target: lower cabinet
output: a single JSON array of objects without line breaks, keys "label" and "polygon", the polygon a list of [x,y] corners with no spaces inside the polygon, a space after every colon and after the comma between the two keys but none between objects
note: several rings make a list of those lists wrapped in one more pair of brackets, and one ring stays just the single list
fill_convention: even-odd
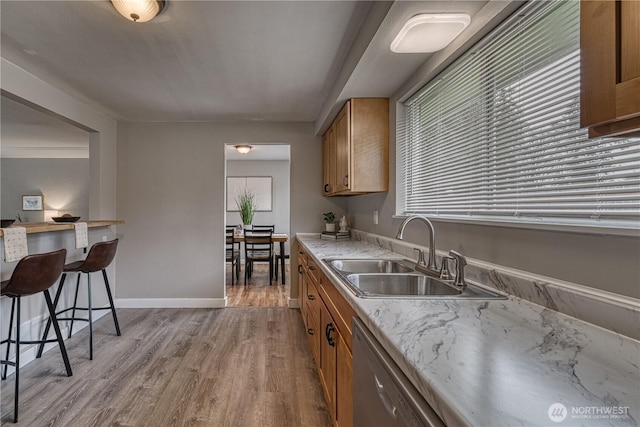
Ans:
[{"label": "lower cabinet", "polygon": [[312,260],[305,255],[306,263],[301,263],[299,280],[305,281],[299,286],[305,293],[302,297],[301,311],[314,357],[318,368],[319,378],[334,425],[341,427],[351,427],[353,422],[352,361],[351,336],[351,320],[356,314],[327,278],[318,268]]}]

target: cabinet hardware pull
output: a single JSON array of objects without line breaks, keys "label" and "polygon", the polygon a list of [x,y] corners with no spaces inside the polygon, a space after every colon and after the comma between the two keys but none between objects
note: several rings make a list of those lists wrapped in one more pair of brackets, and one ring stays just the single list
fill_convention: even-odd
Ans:
[{"label": "cabinet hardware pull", "polygon": [[308,299],[312,301],[316,300],[315,299],[315,296],[310,294],[308,294]]},{"label": "cabinet hardware pull", "polygon": [[335,331],[335,326],[331,323],[326,324],[325,333],[329,345],[335,348],[335,342],[331,336],[331,333]]},{"label": "cabinet hardware pull", "polygon": [[327,193],[329,192],[329,184],[325,184],[324,187],[324,192]]},{"label": "cabinet hardware pull", "polygon": [[302,266],[300,263],[298,266],[298,273],[300,274],[304,273],[302,271]]},{"label": "cabinet hardware pull", "polygon": [[316,267],[312,266],[307,267],[310,269],[308,270],[315,270],[315,268]]},{"label": "cabinet hardware pull", "polygon": [[307,331],[309,335],[314,335],[314,330],[311,328],[310,327]]},{"label": "cabinet hardware pull", "polygon": [[342,182],[344,187],[348,186],[348,175],[345,175],[343,178]]}]

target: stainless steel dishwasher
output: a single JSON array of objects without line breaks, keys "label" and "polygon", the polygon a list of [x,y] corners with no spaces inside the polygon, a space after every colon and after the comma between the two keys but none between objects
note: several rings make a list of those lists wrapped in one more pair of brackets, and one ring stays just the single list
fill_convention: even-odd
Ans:
[{"label": "stainless steel dishwasher", "polygon": [[445,425],[362,322],[354,317],[353,322],[353,381],[354,427],[392,427],[409,426],[413,427],[426,426],[436,427]]}]

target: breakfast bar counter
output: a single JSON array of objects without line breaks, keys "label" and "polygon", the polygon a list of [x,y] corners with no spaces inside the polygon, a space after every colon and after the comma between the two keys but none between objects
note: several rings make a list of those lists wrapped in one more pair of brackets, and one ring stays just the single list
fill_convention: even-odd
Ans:
[{"label": "breakfast bar counter", "polygon": [[[13,226],[25,227],[27,234],[62,231],[65,230],[74,230],[74,223],[66,222],[62,222],[58,223],[54,222],[30,222],[28,223],[14,223]],[[82,222],[86,222],[89,229],[90,228],[102,227],[122,224],[126,223],[122,220],[92,220],[90,221],[79,221]],[[4,235],[3,231],[0,228],[0,236]]]}]

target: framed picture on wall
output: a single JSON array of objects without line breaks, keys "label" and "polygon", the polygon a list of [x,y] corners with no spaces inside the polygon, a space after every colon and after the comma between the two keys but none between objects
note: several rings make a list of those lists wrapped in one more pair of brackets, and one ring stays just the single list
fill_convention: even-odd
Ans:
[{"label": "framed picture on wall", "polygon": [[272,177],[227,177],[227,212],[238,211],[236,200],[239,194],[247,190],[255,196],[255,200],[257,207],[257,211],[272,211]]},{"label": "framed picture on wall", "polygon": [[42,211],[44,206],[43,199],[43,195],[22,195],[22,211]]}]

